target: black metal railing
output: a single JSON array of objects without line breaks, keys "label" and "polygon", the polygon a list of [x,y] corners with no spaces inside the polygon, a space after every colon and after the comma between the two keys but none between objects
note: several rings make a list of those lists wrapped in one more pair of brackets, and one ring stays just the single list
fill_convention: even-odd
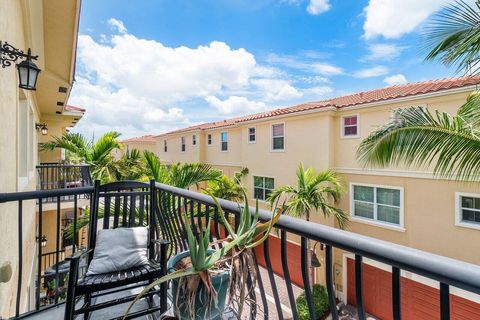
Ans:
[{"label": "black metal railing", "polygon": [[[37,190],[49,190],[66,189],[91,186],[93,185],[89,165],[81,164],[42,163],[36,167],[38,176],[37,181]],[[67,194],[61,198],[61,201],[71,201],[73,200],[72,196]],[[55,202],[56,198],[44,198],[42,202]]]},{"label": "black metal railing", "polygon": [[[365,309],[364,288],[362,273],[364,266],[363,259],[367,258],[390,266],[392,289],[391,295],[392,319],[401,319],[402,300],[401,270],[410,272],[438,282],[440,288],[438,296],[439,318],[443,320],[450,319],[450,287],[456,287],[475,294],[480,294],[480,266],[426,252],[342,230],[288,216],[282,216],[276,225],[280,235],[280,246],[270,246],[270,239],[265,242],[262,250],[255,250],[256,261],[263,261],[269,277],[263,278],[258,272],[258,290],[261,298],[257,299],[263,313],[251,314],[251,318],[275,318],[282,319],[286,317],[281,307],[277,286],[285,286],[293,318],[298,319],[296,300],[293,294],[291,275],[299,270],[290,270],[288,259],[288,249],[287,240],[293,237],[299,239],[301,251],[301,271],[308,308],[310,312],[310,319],[315,320],[312,290],[309,279],[310,266],[308,264],[309,241],[323,243],[325,250],[325,276],[330,310],[332,319],[339,319],[333,271],[333,251],[337,249],[355,254],[355,290],[358,319],[366,319]],[[160,206],[159,213],[165,215],[179,215],[183,213],[205,212],[209,214],[197,215],[203,219],[213,219],[215,234],[219,234],[218,212],[212,198],[206,195],[157,183],[159,198],[167,197],[169,205]],[[184,238],[178,236],[182,231],[182,220],[177,218],[176,222],[162,225],[162,232],[167,239],[171,240],[175,252],[185,249]],[[226,215],[238,223],[239,205],[233,202],[218,200]],[[281,260],[283,277],[282,283],[275,282],[272,255]],[[270,286],[274,304],[269,304],[264,289],[266,283]],[[260,218],[265,221],[271,217],[271,212],[260,209]],[[198,220],[197,224],[205,224],[205,220]],[[174,210],[171,206],[178,206]],[[252,215],[254,209],[250,208]],[[191,222],[195,223],[193,217]]]},{"label": "black metal railing", "polygon": [[[480,294],[480,266],[475,265],[376,239],[287,216],[282,216],[277,223],[278,237],[268,239],[261,248],[254,251],[257,273],[257,290],[249,291],[250,299],[257,301],[255,307],[249,307],[250,319],[298,318],[294,285],[294,275],[301,273],[300,285],[304,288],[308,307],[312,320],[314,316],[312,288],[309,280],[311,271],[308,257],[311,249],[308,241],[323,243],[325,255],[326,285],[332,319],[338,319],[337,308],[337,294],[334,283],[333,266],[333,254],[336,249],[355,254],[356,301],[359,319],[365,319],[364,281],[362,274],[364,267],[363,259],[367,258],[391,266],[391,319],[402,319],[402,293],[401,270],[411,272],[438,282],[440,289],[438,295],[439,316],[442,320],[450,319],[450,287],[456,287],[475,294]],[[62,264],[63,250],[61,246],[62,229],[60,204],[62,197],[69,196],[73,197],[74,216],[72,222],[73,230],[77,230],[80,219],[77,200],[82,196],[91,196],[94,187],[80,187],[63,189],[0,194],[0,204],[7,202],[17,203],[18,258],[20,262],[15,271],[22,275],[24,256],[30,252],[21,246],[26,237],[35,237],[40,240],[44,229],[42,221],[43,214],[42,203],[44,198],[55,198],[57,206],[55,213],[56,222],[54,239],[55,249],[47,254],[53,256],[54,264],[46,268],[45,255],[39,242],[35,254],[38,264],[35,288],[36,292],[35,309],[29,313],[22,314],[24,310],[20,310],[21,296],[25,297],[26,284],[22,283],[22,277],[18,277],[16,297],[16,317],[24,317],[62,303],[62,293],[65,289],[65,269]],[[192,224],[204,224],[212,218],[213,235],[222,235],[222,228],[218,221],[218,212],[214,202],[209,196],[195,192],[156,183],[159,200],[156,212],[161,235],[171,241],[172,254],[188,248],[182,235],[185,231],[183,213],[205,213],[196,217],[190,215]],[[22,219],[29,213],[23,211],[25,201],[38,201],[37,211],[30,214],[37,214],[36,235],[24,231]],[[238,226],[239,206],[234,202],[219,200],[221,206],[234,226]],[[289,244],[293,238],[299,245],[301,253],[298,263],[301,267],[294,270],[291,266],[291,248]],[[292,315],[286,314],[281,304],[280,288],[284,288],[288,297],[287,303]],[[260,219],[265,220],[270,218],[270,211],[260,210]],[[80,236],[74,236],[72,251],[78,250]],[[160,217],[168,217],[172,223],[165,224]],[[280,263],[281,272],[273,266]],[[251,279],[247,279],[247,285],[252,286]],[[45,268],[50,271],[45,274]]]},{"label": "black metal railing", "polygon": [[[28,266],[23,266],[23,262],[31,259],[24,259],[25,254],[34,254],[37,268],[35,276],[35,306],[33,310],[20,310],[21,299],[27,297],[26,288],[34,284],[23,283],[24,279],[20,276],[17,277],[17,289],[15,303],[15,317],[25,316],[34,312],[49,308],[63,302],[62,298],[66,289],[66,279],[68,275],[68,267],[65,261],[66,256],[65,250],[62,246],[62,238],[65,231],[65,225],[61,223],[64,212],[61,205],[63,199],[69,198],[72,202],[73,217],[71,217],[73,230],[77,230],[82,217],[82,211],[79,205],[79,199],[90,199],[93,192],[93,186],[85,187],[70,188],[51,190],[42,190],[0,194],[0,203],[16,203],[17,217],[16,229],[12,220],[12,230],[17,233],[18,259],[16,271],[18,275],[22,275],[24,269]],[[29,215],[36,215],[37,224],[34,230],[24,230],[23,219]],[[81,238],[75,231],[72,240],[72,254],[81,249]],[[55,250],[45,253],[42,244],[47,229],[52,233],[54,237],[48,237],[48,245],[51,249],[52,245]],[[36,248],[26,248],[22,245],[27,242],[29,237],[36,240],[37,244]],[[48,214],[54,216],[55,224],[44,225],[43,217]],[[52,203],[51,199],[55,199],[55,209],[44,210],[45,199]],[[33,212],[25,212],[24,208],[32,208],[26,205],[27,202],[37,203]]]}]

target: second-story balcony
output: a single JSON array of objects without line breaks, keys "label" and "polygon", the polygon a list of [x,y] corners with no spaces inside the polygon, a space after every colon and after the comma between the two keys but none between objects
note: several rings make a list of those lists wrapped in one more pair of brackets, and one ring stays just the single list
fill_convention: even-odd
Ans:
[{"label": "second-story balcony", "polygon": [[[37,190],[48,190],[69,189],[83,187],[92,186],[92,178],[91,178],[89,165],[83,164],[73,164],[51,163],[42,163],[36,167],[37,171]],[[68,201],[73,201],[73,195],[64,195],[59,198],[46,197],[41,200],[45,203],[57,202],[59,199],[61,202]],[[79,199],[85,198],[85,195],[81,195]]]},{"label": "second-story balcony", "polygon": [[[389,319],[425,319],[412,312],[423,307],[421,300],[428,297],[432,302],[429,319],[477,319],[467,317],[468,313],[480,306],[475,300],[480,293],[480,267],[475,265],[369,237],[287,216],[281,216],[276,225],[277,233],[272,233],[265,243],[254,251],[256,273],[254,290],[248,291],[257,308],[245,308],[244,316],[251,319],[303,319],[299,313],[299,294],[304,291],[304,306],[312,316],[307,317],[312,320],[320,318],[313,316],[314,296],[309,278],[312,273],[323,276],[330,317],[334,319],[365,319],[371,292],[370,266],[366,261],[374,261],[384,266],[386,282],[390,284],[383,289],[382,294]],[[34,303],[30,312],[22,315],[21,307],[27,294],[22,282],[25,278],[17,277],[18,290],[14,300],[17,317],[36,319],[63,319],[65,294],[68,289],[69,257],[82,253],[81,234],[74,234],[69,252],[61,248],[60,225],[58,218],[56,239],[48,239],[55,243],[53,252],[44,253],[43,243],[33,251],[18,244],[18,261],[23,261],[31,253],[37,261],[36,284],[32,289]],[[159,226],[154,238],[170,240],[169,255],[186,249],[184,212],[192,212],[199,217],[191,220],[192,225],[203,228],[210,219],[213,237],[223,234],[215,202],[206,195],[158,183],[152,188],[156,198],[165,200],[153,209]],[[21,204],[40,199],[72,197],[75,201],[80,197],[95,199],[94,186],[41,191],[0,194],[0,203],[18,203],[19,221],[28,212],[23,212]],[[92,296],[92,302],[109,305],[119,301],[124,303],[101,311],[93,307],[89,319],[122,318],[132,298],[122,296],[116,291],[107,290]],[[132,315],[161,319],[158,310],[171,306],[171,289],[156,296],[153,302],[170,301],[149,314],[151,308],[149,299],[142,299]],[[114,199],[108,197],[103,205],[109,222],[99,222],[99,226],[117,225],[122,219],[116,221],[116,212],[122,208]],[[220,205],[229,221],[237,228],[241,208],[236,203],[219,199]],[[341,288],[341,274],[337,272],[338,267],[333,258],[343,252],[349,254],[348,262],[342,267],[350,269],[342,276],[352,278],[353,286]],[[411,281],[412,273],[427,280],[432,286],[421,285],[425,296],[415,296]],[[27,234],[20,222],[18,232],[20,239],[30,237],[42,238],[42,225],[37,226],[37,234]],[[74,214],[71,224],[72,230],[80,230],[85,216]],[[260,209],[260,220],[269,220],[271,213]],[[312,250],[319,255],[319,261],[309,261],[308,257]],[[462,292],[474,300],[465,300],[457,295]],[[345,312],[350,309],[355,310],[355,315],[345,317]],[[81,273],[85,271],[86,265],[84,260],[79,263]],[[339,299],[350,304],[347,309],[340,306]],[[20,275],[26,267],[21,262],[17,271]],[[136,276],[125,271],[119,275],[125,277]],[[235,317],[237,310],[233,309],[227,316]],[[37,216],[42,217],[42,207],[38,206]],[[143,190],[134,195],[141,198],[145,195]],[[130,295],[139,291],[137,289],[127,290]],[[110,278],[101,278],[107,284]],[[316,242],[321,244],[317,247],[311,247]],[[137,309],[144,306],[147,312]],[[119,191],[121,196],[125,196],[125,191]],[[211,248],[217,247],[214,240]]]}]

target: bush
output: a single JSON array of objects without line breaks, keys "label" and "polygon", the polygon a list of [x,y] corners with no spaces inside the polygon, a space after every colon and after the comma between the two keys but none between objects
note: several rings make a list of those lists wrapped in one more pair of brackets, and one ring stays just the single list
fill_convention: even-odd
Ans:
[{"label": "bush", "polygon": [[[313,301],[315,313],[315,319],[319,319],[329,308],[328,298],[328,294],[325,286],[318,284],[313,284]],[[310,315],[305,293],[304,291],[296,300],[297,311],[299,316],[299,320],[310,320]]]}]

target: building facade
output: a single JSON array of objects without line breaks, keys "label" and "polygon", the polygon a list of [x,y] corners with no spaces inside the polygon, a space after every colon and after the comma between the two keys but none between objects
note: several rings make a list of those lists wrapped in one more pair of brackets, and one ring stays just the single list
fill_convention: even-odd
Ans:
[{"label": "building facade", "polygon": [[[431,169],[395,168],[381,169],[365,168],[357,161],[356,152],[359,143],[373,131],[390,120],[392,109],[412,106],[421,106],[454,114],[480,83],[480,78],[455,78],[407,84],[344,96],[327,100],[186,128],[157,136],[156,154],[164,162],[206,162],[231,177],[243,167],[249,168],[249,174],[243,182],[251,199],[257,198],[266,207],[265,199],[272,190],[280,185],[296,185],[295,171],[300,163],[318,170],[333,169],[341,175],[345,186],[345,193],[337,205],[350,214],[349,231],[480,265],[480,210],[480,187],[476,184],[470,184],[434,178]],[[347,294],[352,292],[352,269],[348,269],[352,256],[337,249],[335,253],[335,280],[340,299],[347,300]],[[371,305],[381,305],[381,295],[373,293],[379,285],[374,279],[384,271],[384,266],[366,261],[373,268],[370,289],[365,295],[374,300]],[[326,219],[320,215],[312,214],[312,221],[336,227],[333,219]],[[405,278],[434,289],[434,285],[417,276],[402,274]],[[458,296],[480,302],[479,297],[457,292]],[[325,271],[321,266],[317,273],[317,281],[323,282]],[[317,256],[323,254],[317,247]],[[291,239],[295,244],[299,239]]]}]

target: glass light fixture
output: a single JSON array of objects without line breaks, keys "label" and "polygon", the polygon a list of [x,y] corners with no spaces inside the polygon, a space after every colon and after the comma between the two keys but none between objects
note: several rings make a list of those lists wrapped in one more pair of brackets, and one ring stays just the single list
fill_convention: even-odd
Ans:
[{"label": "glass light fixture", "polygon": [[36,85],[38,76],[41,71],[32,60],[36,60],[39,56],[31,56],[31,49],[28,50],[26,55],[22,50],[17,49],[11,45],[6,42],[4,43],[0,42],[0,65],[4,68],[10,66],[14,63],[19,59],[26,59],[18,64],[17,63],[17,67],[19,79],[19,87],[28,90],[36,90]]}]

